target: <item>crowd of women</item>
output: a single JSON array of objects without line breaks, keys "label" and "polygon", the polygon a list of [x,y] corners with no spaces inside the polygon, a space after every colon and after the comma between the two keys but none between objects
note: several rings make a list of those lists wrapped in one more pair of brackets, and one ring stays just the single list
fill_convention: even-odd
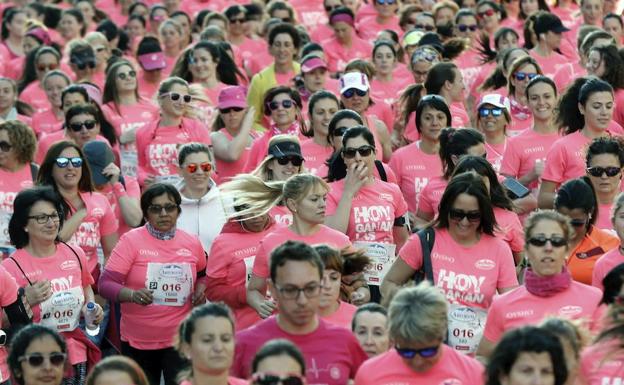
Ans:
[{"label": "crowd of women", "polygon": [[47,1],[15,0],[0,2],[0,262],[0,385],[303,385],[307,384],[620,385],[624,383],[624,92],[624,24],[621,4],[614,0],[267,0],[65,0]]}]

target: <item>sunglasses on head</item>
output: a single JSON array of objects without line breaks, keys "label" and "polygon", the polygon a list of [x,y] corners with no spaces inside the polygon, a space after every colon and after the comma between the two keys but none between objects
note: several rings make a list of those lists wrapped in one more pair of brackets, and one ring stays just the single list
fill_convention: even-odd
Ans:
[{"label": "sunglasses on head", "polygon": [[371,155],[374,151],[374,147],[370,146],[361,146],[363,147],[355,148],[343,148],[342,152],[345,159],[351,159],[355,158],[357,152],[362,157],[366,157]]},{"label": "sunglasses on head", "polygon": [[136,76],[136,71],[132,70],[131,70],[127,73],[119,73],[118,72],[117,77],[122,80],[126,80],[128,78],[135,78]]},{"label": "sunglasses on head", "polygon": [[501,116],[503,111],[502,108],[487,108],[483,107],[485,108],[479,108],[479,116],[482,117],[487,117],[491,115],[494,117],[498,117]]},{"label": "sunglasses on head", "polygon": [[37,65],[37,70],[40,72],[46,72],[54,70],[58,68],[58,64],[39,64],[41,65]]},{"label": "sunglasses on head", "polygon": [[160,95],[160,97],[165,97],[169,96],[170,100],[175,102],[181,99],[182,98],[183,103],[189,103],[191,102],[193,98],[192,96],[187,94],[183,95],[180,94],[175,92],[168,92]]},{"label": "sunglasses on head", "polygon": [[[333,136],[336,137],[342,137],[344,134],[348,129],[348,127],[344,127],[345,126],[341,127],[337,127],[333,132]],[[1,142],[0,144],[1,146]]]},{"label": "sunglasses on head", "polygon": [[493,9],[488,9],[488,10],[480,12],[478,12],[478,15],[479,17],[492,16],[496,13],[495,12]]},{"label": "sunglasses on head", "polygon": [[82,122],[71,123],[70,122],[69,127],[72,131],[77,132],[81,131],[84,126],[87,130],[91,130],[94,129],[97,124],[97,120],[89,120]]},{"label": "sunglasses on head", "polygon": [[518,81],[522,81],[526,79],[528,76],[528,79],[529,81],[533,79],[539,75],[540,74],[534,73],[516,72],[514,75],[514,76]]},{"label": "sunglasses on head", "polygon": [[40,353],[33,353],[19,357],[18,361],[21,362],[26,361],[32,367],[38,367],[42,365],[46,359],[54,366],[61,366],[65,363],[66,357],[65,353],[58,352],[54,352],[47,355]]},{"label": "sunglasses on head", "polygon": [[294,374],[289,375],[285,377],[280,376],[268,373],[257,373],[252,376],[252,384],[257,385],[279,385],[277,384],[286,385],[303,385],[304,381],[302,377],[298,375]]},{"label": "sunglasses on head", "polygon": [[465,218],[467,218],[469,222],[475,223],[481,221],[481,215],[480,211],[467,211],[456,209],[450,209],[449,214],[449,219],[457,221],[461,221]]},{"label": "sunglasses on head", "polygon": [[353,88],[349,89],[348,89],[342,93],[343,96],[348,99],[352,98],[356,93],[359,97],[363,97],[367,95],[368,91],[363,91],[359,89]]},{"label": "sunglasses on head", "polygon": [[5,141],[0,141],[0,151],[5,152],[11,151],[12,145]]},{"label": "sunglasses on head", "polygon": [[562,247],[568,244],[566,239],[560,236],[552,236],[548,238],[542,235],[540,236],[535,236],[528,239],[528,243],[532,245],[537,247],[541,247],[545,246],[547,242],[550,242],[553,247]]},{"label": "sunglasses on head", "polygon": [[228,114],[232,112],[232,111],[237,112],[239,112],[243,110],[245,108],[239,107],[229,107],[231,108],[227,108],[221,109],[219,110],[221,114]]},{"label": "sunglasses on head", "polygon": [[292,156],[288,156],[278,157],[276,159],[278,164],[279,164],[283,166],[289,164],[287,163],[291,163],[293,166],[298,167],[303,163],[303,158],[293,155]]},{"label": "sunglasses on head", "polygon": [[285,99],[280,102],[276,101],[272,101],[268,103],[268,107],[270,111],[275,111],[279,109],[280,105],[285,109],[289,109],[293,107],[295,103],[294,102],[294,101],[289,99]]},{"label": "sunglasses on head", "polygon": [[55,163],[56,161],[56,165],[60,168],[65,168],[71,163],[72,167],[77,168],[81,167],[83,163],[83,159],[79,157],[70,157],[72,158],[64,157],[57,157]]},{"label": "sunglasses on head", "polygon": [[469,30],[472,32],[476,31],[478,28],[478,26],[476,25],[470,25],[461,24],[457,25],[457,27],[460,32],[465,32]]},{"label": "sunglasses on head", "polygon": [[602,177],[603,174],[606,174],[608,178],[609,177],[613,177],[617,175],[621,172],[621,168],[612,166],[610,167],[603,167],[596,166],[588,168],[587,169],[587,173],[592,176],[597,177]]},{"label": "sunglasses on head", "polygon": [[395,346],[395,349],[399,355],[403,358],[407,359],[411,359],[418,355],[424,358],[430,358],[436,355],[439,349],[439,346],[431,347],[420,349],[399,348],[398,346]]},{"label": "sunglasses on head", "polygon": [[212,164],[209,162],[204,162],[200,164],[195,163],[191,163],[186,166],[186,170],[190,173],[194,173],[199,169],[200,169],[204,172],[210,172],[212,169]]}]

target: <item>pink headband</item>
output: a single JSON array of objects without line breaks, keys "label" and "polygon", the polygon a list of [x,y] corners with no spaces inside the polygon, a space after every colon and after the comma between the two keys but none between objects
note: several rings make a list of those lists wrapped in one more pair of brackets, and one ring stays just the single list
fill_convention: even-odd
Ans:
[{"label": "pink headband", "polygon": [[48,33],[44,30],[41,28],[34,28],[26,33],[27,36],[32,36],[41,41],[43,45],[48,45],[52,42],[50,37]]},{"label": "pink headband", "polygon": [[354,26],[354,19],[348,14],[344,13],[340,13],[333,16],[330,20],[330,24],[334,24],[336,22],[344,22],[352,26]]}]

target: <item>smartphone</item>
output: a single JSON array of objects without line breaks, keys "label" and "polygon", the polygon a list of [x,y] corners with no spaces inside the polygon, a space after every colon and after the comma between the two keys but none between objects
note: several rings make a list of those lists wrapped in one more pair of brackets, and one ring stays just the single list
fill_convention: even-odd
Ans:
[{"label": "smartphone", "polygon": [[503,181],[503,185],[506,189],[509,197],[513,200],[525,197],[530,193],[530,190],[522,184],[515,178],[508,177]]}]

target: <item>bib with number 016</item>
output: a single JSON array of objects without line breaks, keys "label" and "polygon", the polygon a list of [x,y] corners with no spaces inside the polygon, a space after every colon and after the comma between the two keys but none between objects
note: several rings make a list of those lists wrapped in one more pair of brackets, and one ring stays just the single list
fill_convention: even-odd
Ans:
[{"label": "bib with number 016", "polygon": [[396,244],[357,241],[352,244],[356,248],[363,249],[366,251],[366,255],[370,258],[370,264],[365,268],[364,277],[369,285],[379,286],[384,277],[389,270],[396,258],[395,252],[396,248]]},{"label": "bib with number 016", "polygon": [[136,148],[130,149],[125,149],[122,147],[120,154],[121,173],[125,176],[130,176],[134,177],[137,175],[138,163],[138,154]]},{"label": "bib with number 016", "polygon": [[459,304],[449,304],[448,319],[448,345],[463,353],[474,355],[476,352],[483,335],[487,317],[486,309],[470,307]]},{"label": "bib with number 016", "polygon": [[11,246],[10,237],[9,238],[8,228],[9,222],[11,218],[12,214],[7,212],[3,210],[0,210],[0,247],[4,247]]},{"label": "bib with number 016", "polygon": [[71,331],[78,327],[79,322],[84,301],[84,292],[82,287],[78,286],[64,291],[54,292],[52,296],[40,304],[41,312],[41,319],[40,324],[60,332]]},{"label": "bib with number 016", "polygon": [[153,296],[153,303],[158,305],[173,306],[183,306],[188,300],[191,294],[193,283],[192,269],[190,263],[148,263],[146,281],[146,288],[152,292]]}]

